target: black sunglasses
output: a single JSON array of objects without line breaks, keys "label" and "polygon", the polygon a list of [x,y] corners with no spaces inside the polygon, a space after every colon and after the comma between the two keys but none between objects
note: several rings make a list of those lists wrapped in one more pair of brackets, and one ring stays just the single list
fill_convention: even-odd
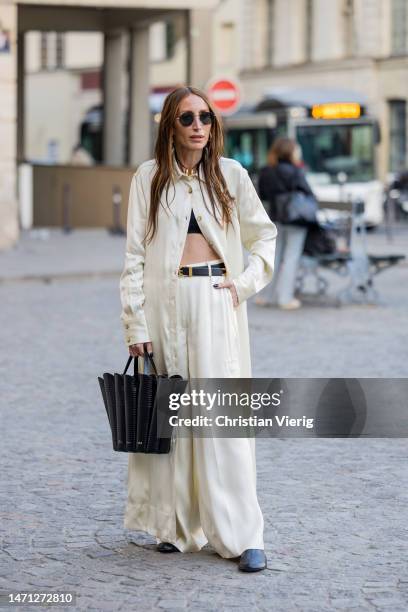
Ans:
[{"label": "black sunglasses", "polygon": [[[194,113],[191,111],[186,111],[177,117],[183,127],[187,127],[192,125],[194,121]],[[214,117],[213,111],[200,111],[199,114],[199,119],[203,125],[207,125],[212,124]]]}]

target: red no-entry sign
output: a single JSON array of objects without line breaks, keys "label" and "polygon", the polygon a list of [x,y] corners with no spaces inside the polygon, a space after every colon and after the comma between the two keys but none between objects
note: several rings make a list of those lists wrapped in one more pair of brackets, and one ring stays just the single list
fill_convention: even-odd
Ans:
[{"label": "red no-entry sign", "polygon": [[215,107],[222,115],[226,115],[234,113],[239,107],[241,99],[240,87],[237,81],[230,79],[217,79],[210,82],[207,86],[207,95],[209,96],[210,100]]}]

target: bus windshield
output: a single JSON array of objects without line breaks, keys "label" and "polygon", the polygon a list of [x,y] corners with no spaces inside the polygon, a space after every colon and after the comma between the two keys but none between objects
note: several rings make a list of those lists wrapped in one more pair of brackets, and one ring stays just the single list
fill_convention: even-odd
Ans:
[{"label": "bus windshield", "polygon": [[339,124],[333,125],[310,124],[306,125],[297,125],[296,130],[296,137],[301,147],[306,172],[312,183],[317,184],[326,184],[338,182],[337,174],[341,172],[347,174],[347,182],[363,182],[374,180],[375,176],[374,159],[374,143],[373,124]]},{"label": "bus windshield", "polygon": [[227,131],[225,141],[225,155],[238,161],[247,169],[250,174],[258,172],[259,168],[266,164],[266,159],[268,148],[272,141],[272,135],[270,130],[262,129],[233,129]]}]

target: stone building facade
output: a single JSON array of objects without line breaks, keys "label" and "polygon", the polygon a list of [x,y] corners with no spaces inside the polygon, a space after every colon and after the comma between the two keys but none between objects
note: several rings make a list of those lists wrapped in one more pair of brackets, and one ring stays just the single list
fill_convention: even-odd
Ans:
[{"label": "stone building facade", "polygon": [[[123,164],[124,131],[121,127],[124,107],[136,109],[130,117],[128,135],[129,163],[136,164],[145,159],[150,149],[150,119],[148,102],[150,85],[149,72],[149,29],[153,23],[172,17],[180,18],[185,25],[187,47],[184,55],[186,79],[200,87],[211,77],[211,50],[207,40],[211,40],[212,10],[219,0],[62,0],[2,0],[0,4],[0,170],[0,249],[7,248],[15,243],[19,236],[18,169],[25,158],[25,75],[26,65],[25,36],[27,32],[102,32],[104,38],[103,67],[105,162],[112,165]],[[130,48],[126,75],[119,67],[123,66],[127,40]]]},{"label": "stone building facade", "polygon": [[381,129],[382,141],[379,147],[379,174],[384,180],[388,173],[406,168],[408,164],[407,111],[408,93],[408,0],[239,0],[241,4],[240,76],[247,102],[251,103],[260,100],[266,87],[300,87],[339,88],[353,90],[366,96],[370,112],[378,118]]}]

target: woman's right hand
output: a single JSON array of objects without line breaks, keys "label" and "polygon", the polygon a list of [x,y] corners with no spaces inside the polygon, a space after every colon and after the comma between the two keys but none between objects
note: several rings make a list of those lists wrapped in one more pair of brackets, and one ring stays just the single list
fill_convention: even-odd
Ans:
[{"label": "woman's right hand", "polygon": [[151,342],[147,342],[145,343],[140,343],[129,346],[129,354],[133,357],[145,356],[144,355],[144,348],[145,346],[148,353],[153,353],[153,349],[152,344]]}]

